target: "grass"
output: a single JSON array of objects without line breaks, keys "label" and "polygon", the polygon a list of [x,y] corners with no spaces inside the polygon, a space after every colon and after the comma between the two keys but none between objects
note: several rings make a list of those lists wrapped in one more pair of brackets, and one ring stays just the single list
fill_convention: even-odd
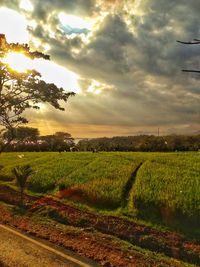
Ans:
[{"label": "grass", "polygon": [[181,153],[176,155],[170,154],[155,158],[151,160],[147,160],[140,169],[137,175],[137,178],[131,193],[131,200],[133,204],[140,212],[143,215],[152,209],[155,213],[159,213],[167,223],[174,222],[174,220],[179,218],[182,220],[187,219],[197,224],[199,223],[200,215],[200,155],[196,153]]},{"label": "grass", "polygon": [[[183,153],[136,153],[132,152],[98,153],[83,152],[73,153],[62,153],[50,152],[42,153],[26,152],[22,156],[18,156],[23,153],[3,153],[0,157],[0,164],[4,166],[0,176],[5,177],[11,177],[11,169],[17,165],[30,164],[35,172],[30,180],[28,188],[31,192],[38,193],[54,193],[60,189],[65,189],[62,196],[80,203],[86,203],[87,205],[96,206],[100,209],[113,209],[120,208],[128,214],[137,214],[146,219],[158,221],[158,217],[167,224],[173,223],[177,220],[197,224],[200,219],[200,153],[196,152]],[[131,175],[138,166],[141,161],[143,163],[136,174],[132,186],[129,184]],[[123,206],[126,202],[123,198],[127,198],[127,206]],[[10,181],[8,183],[12,184],[14,182]]]}]

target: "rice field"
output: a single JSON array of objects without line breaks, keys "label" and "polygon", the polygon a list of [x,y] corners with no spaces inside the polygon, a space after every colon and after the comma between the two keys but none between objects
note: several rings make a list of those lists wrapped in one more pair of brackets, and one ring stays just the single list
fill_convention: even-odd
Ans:
[{"label": "rice field", "polygon": [[[103,208],[115,209],[119,207],[128,209],[130,213],[137,210],[141,216],[145,215],[149,216],[156,215],[161,216],[168,222],[176,217],[181,216],[181,218],[197,222],[200,220],[200,153],[196,152],[182,153],[145,153],[123,152],[106,153],[76,152],[71,153],[43,152],[40,153],[28,152],[23,154],[17,153],[3,153],[0,157],[0,165],[4,166],[1,175],[2,180],[6,180],[5,177],[10,177],[12,168],[18,165],[30,164],[34,171],[27,188],[33,192],[47,194],[51,193],[62,198],[69,198],[92,205],[97,205]],[[127,201],[127,207],[123,206],[125,197]],[[140,164],[142,164],[136,173],[133,173]]]},{"label": "rice field", "polygon": [[152,211],[161,213],[163,218],[168,222],[173,221],[174,217],[181,216],[183,220],[187,217],[198,224],[200,223],[200,154],[196,153],[181,153],[176,155],[171,154],[145,161],[145,162],[138,172],[134,185],[131,192],[131,199],[132,205],[139,209],[143,214],[150,210],[149,207],[153,207]]}]

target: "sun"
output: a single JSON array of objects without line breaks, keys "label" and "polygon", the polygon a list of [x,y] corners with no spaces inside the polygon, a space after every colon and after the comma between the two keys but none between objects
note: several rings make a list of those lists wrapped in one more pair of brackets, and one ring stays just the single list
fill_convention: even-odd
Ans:
[{"label": "sun", "polygon": [[5,58],[4,58],[3,62],[9,65],[10,68],[18,72],[22,73],[27,72],[28,69],[30,69],[30,65],[31,59],[30,59],[23,54],[21,53],[13,52],[9,52]]}]

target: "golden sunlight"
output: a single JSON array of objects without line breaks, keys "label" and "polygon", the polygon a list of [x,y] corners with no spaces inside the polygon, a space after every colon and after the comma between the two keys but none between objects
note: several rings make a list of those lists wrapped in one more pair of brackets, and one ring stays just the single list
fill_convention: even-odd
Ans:
[{"label": "golden sunlight", "polygon": [[[55,83],[58,87],[62,87],[74,92],[79,93],[81,93],[81,89],[79,84],[78,81],[80,78],[78,75],[59,65],[53,62],[44,60],[42,59],[36,59],[32,60],[24,55],[25,54],[14,52],[10,52],[3,60],[4,63],[9,65],[9,67],[15,71],[20,73],[24,73],[28,70],[32,70],[33,69],[37,70],[42,76],[42,77],[46,82],[51,83]],[[65,87],[67,86],[68,88]]]},{"label": "golden sunlight", "polygon": [[47,109],[47,107],[45,103],[37,103],[37,105],[40,109],[39,108],[38,112],[42,112],[42,113],[46,111]]},{"label": "golden sunlight", "polygon": [[18,72],[26,72],[30,67],[31,59],[30,59],[21,53],[14,52],[10,52],[4,59],[3,62],[9,65],[10,68]]}]

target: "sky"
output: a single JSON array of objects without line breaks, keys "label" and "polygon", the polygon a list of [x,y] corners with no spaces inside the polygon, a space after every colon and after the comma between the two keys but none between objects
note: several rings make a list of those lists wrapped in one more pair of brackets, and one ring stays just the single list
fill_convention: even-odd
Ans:
[{"label": "sky", "polygon": [[28,111],[29,126],[39,128],[41,134],[50,134],[57,131],[65,131],[71,133],[73,137],[81,137],[126,136],[141,134],[157,134],[159,128],[160,134],[192,134],[200,131],[200,74],[188,73],[183,73],[181,69],[200,69],[200,46],[188,46],[176,42],[176,40],[190,41],[196,38],[200,38],[200,3],[196,0],[177,0],[171,1],[159,0],[21,0],[0,0],[0,33],[5,33],[8,42],[28,43],[33,50],[38,50],[50,55],[52,61],[38,60],[33,63],[35,68],[41,72],[42,78],[48,82],[53,82],[58,86],[77,93],[65,106],[65,111],[58,111],[47,105],[41,105],[40,111]]}]

